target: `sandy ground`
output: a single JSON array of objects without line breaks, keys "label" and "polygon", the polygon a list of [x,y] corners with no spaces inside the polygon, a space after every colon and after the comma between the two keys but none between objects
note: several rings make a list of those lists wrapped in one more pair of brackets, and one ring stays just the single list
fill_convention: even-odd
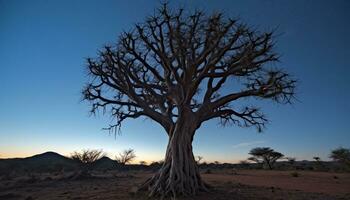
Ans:
[{"label": "sandy ground", "polygon": [[[350,199],[350,174],[315,172],[298,172],[298,177],[293,177],[290,171],[274,171],[252,170],[239,171],[235,174],[226,170],[202,175],[205,181],[209,183],[213,187],[209,193],[202,193],[194,198],[183,198],[181,199],[206,200],[223,200],[230,199],[247,200],[251,199],[266,200],[289,199],[293,200],[310,199],[322,200],[345,199]],[[30,177],[19,177],[12,180],[0,180],[0,200],[13,200],[17,199],[28,200],[54,200],[58,199],[73,200],[90,200],[94,199],[105,200],[127,199],[136,200],[147,199],[143,193],[135,193],[137,186],[143,182],[146,178],[151,176],[151,172],[139,172],[118,173],[114,172],[106,174],[95,174],[94,178],[82,180],[69,180],[65,179],[60,175],[55,176],[47,175],[37,175],[36,178]]]}]

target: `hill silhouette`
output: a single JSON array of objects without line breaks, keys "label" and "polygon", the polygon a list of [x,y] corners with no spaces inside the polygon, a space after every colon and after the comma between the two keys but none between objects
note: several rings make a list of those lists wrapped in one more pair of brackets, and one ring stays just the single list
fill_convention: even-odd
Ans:
[{"label": "hill silhouette", "polygon": [[[41,173],[46,172],[50,172],[73,171],[81,169],[82,165],[77,161],[54,152],[46,152],[44,153],[24,158],[18,158],[0,159],[0,175],[3,175],[11,173],[26,173],[37,172]],[[105,156],[91,164],[91,170],[96,170],[100,171],[109,170],[156,170],[160,168],[162,164],[160,163],[154,163],[148,166],[140,165],[136,164],[122,165],[113,160]],[[341,170],[340,164],[336,162],[325,162],[317,163],[314,161],[308,161],[305,160],[301,161],[296,161],[293,168],[300,170],[315,170],[327,171],[331,169],[335,171]],[[223,163],[219,164],[209,163],[204,163],[199,166],[202,169],[222,169],[227,168],[250,169],[261,169],[260,164],[252,163],[246,166],[242,164]],[[285,161],[276,163],[275,168],[279,170],[287,170],[292,167]]]},{"label": "hill silhouette", "polygon": [[101,158],[93,163],[92,168],[96,170],[110,170],[114,169],[119,166],[117,162],[118,161],[113,160],[108,157],[105,156]]},{"label": "hill silhouette", "polygon": [[66,170],[76,170],[79,166],[77,162],[71,159],[54,152],[46,152],[41,154],[40,154],[29,157],[23,158],[0,159],[0,173],[7,173],[12,171],[17,172],[46,172]]}]

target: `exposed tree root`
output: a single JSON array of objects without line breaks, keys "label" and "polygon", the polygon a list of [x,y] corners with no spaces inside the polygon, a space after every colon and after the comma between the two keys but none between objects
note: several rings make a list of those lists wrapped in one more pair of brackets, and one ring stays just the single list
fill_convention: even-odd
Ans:
[{"label": "exposed tree root", "polygon": [[166,197],[170,197],[175,198],[179,196],[193,196],[197,194],[201,191],[208,191],[208,187],[201,179],[197,164],[194,159],[191,142],[192,142],[192,138],[188,138],[188,134],[175,134],[170,140],[167,149],[167,151],[164,163],[161,169],[153,176],[146,181],[138,190],[148,190],[149,194],[149,197],[159,197],[162,199]]}]

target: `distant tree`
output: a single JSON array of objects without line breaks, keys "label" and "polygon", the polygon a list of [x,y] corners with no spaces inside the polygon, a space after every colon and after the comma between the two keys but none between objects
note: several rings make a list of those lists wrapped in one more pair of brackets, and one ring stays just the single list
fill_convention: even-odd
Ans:
[{"label": "distant tree", "polygon": [[90,176],[90,172],[93,163],[106,155],[102,150],[92,149],[87,149],[83,150],[79,151],[81,152],[76,151],[71,154],[70,158],[80,163],[81,167],[81,171],[78,174],[74,175],[74,178],[78,178],[86,176]]},{"label": "distant tree", "polygon": [[145,161],[139,161],[139,164],[142,165],[147,165],[147,162]]},{"label": "distant tree", "polygon": [[[236,125],[242,127],[255,127],[260,133],[263,129],[268,120],[257,107],[248,105],[247,99],[265,100],[269,99],[278,103],[290,103],[294,95],[295,81],[283,70],[271,64],[277,63],[279,56],[274,51],[273,33],[258,31],[235,19],[226,18],[221,12],[208,15],[201,11],[186,12],[182,9],[171,11],[166,3],[149,17],[143,23],[136,24],[134,28],[121,34],[116,44],[107,46],[100,51],[96,59],[87,58],[88,71],[91,77],[83,90],[83,98],[91,102],[92,107],[91,112],[95,113],[99,110],[105,111],[113,116],[116,121],[108,130],[118,130],[124,120],[145,117],[149,118],[158,123],[164,128],[169,140],[165,158],[165,163],[157,173],[143,184],[141,188],[149,189],[150,196],[172,196],[185,195],[190,196],[207,189],[201,178],[192,150],[192,142],[197,129],[205,122],[214,118],[219,119],[222,125]],[[235,80],[235,86],[229,85]]]},{"label": "distant tree", "polygon": [[341,147],[338,148],[331,151],[331,153],[330,158],[341,163],[342,163],[348,167],[350,167],[350,149],[345,148]]},{"label": "distant tree", "polygon": [[128,150],[124,150],[121,154],[120,152],[118,157],[117,155],[116,158],[115,158],[118,163],[124,165],[128,164],[133,160],[136,158],[135,151],[132,149],[126,149]]},{"label": "distant tree", "polygon": [[269,169],[273,169],[273,167],[276,161],[279,159],[283,158],[284,156],[282,153],[275,151],[272,149],[268,147],[256,147],[258,148],[254,148],[248,153],[253,156],[247,159],[258,163],[262,163],[265,168],[268,167]]},{"label": "distant tree", "polygon": [[77,151],[73,152],[70,157],[71,157],[71,159],[75,160],[83,164],[87,165],[92,164],[92,163],[106,155],[102,150],[92,149],[87,149],[79,152]]},{"label": "distant tree", "polygon": [[313,158],[316,162],[320,162],[321,160],[321,158],[317,156],[313,157]]},{"label": "distant tree", "polygon": [[314,169],[317,170],[324,170],[325,167],[323,163],[322,162],[321,158],[317,156],[314,156],[313,158],[315,161]]},{"label": "distant tree", "polygon": [[219,165],[221,163],[218,161],[214,161],[215,166],[216,165]]}]

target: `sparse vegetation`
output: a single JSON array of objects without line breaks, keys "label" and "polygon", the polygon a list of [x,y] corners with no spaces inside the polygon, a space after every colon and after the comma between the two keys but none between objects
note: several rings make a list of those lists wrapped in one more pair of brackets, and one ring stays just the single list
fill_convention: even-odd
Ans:
[{"label": "sparse vegetation", "polygon": [[332,150],[331,153],[330,158],[333,159],[333,160],[343,164],[347,169],[348,170],[350,170],[350,149],[342,148],[344,147],[339,147],[339,148]]},{"label": "sparse vegetation", "polygon": [[71,154],[71,159],[75,160],[85,165],[89,165],[106,155],[102,150],[92,149],[87,149],[80,151],[81,152],[76,151]]},{"label": "sparse vegetation", "polygon": [[126,149],[128,150],[124,150],[121,154],[120,152],[119,155],[115,158],[118,163],[122,165],[124,165],[128,164],[133,161],[136,157],[135,151],[132,149]]},{"label": "sparse vegetation", "polygon": [[94,149],[87,149],[80,151],[81,152],[76,151],[71,154],[71,158],[79,163],[82,169],[71,177],[73,179],[81,179],[91,177],[91,173],[90,173],[92,166],[92,164],[106,155],[102,150]]}]

